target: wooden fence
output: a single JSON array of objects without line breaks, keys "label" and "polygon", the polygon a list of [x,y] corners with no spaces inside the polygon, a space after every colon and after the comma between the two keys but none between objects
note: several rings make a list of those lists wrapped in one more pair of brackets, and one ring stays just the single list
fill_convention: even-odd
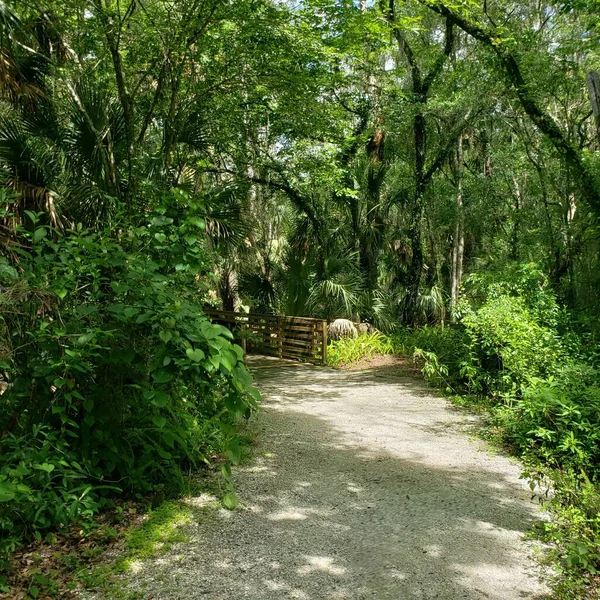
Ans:
[{"label": "wooden fence", "polygon": [[327,322],[323,320],[301,317],[278,316],[206,309],[206,313],[212,321],[228,327],[233,333],[237,343],[241,345],[245,352],[318,363],[327,364]]}]

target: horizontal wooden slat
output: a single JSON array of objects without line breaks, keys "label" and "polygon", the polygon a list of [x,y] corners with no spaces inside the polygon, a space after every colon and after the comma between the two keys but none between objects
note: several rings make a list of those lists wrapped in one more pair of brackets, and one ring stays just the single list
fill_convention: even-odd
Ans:
[{"label": "horizontal wooden slat", "polygon": [[283,345],[283,349],[286,351],[298,353],[309,353],[313,354],[314,353],[314,349],[310,347],[303,347],[287,345]]},{"label": "horizontal wooden slat", "polygon": [[289,347],[296,348],[315,348],[322,345],[318,344],[314,344],[312,340],[308,341],[304,340],[294,340],[285,339],[283,342],[283,348]]},{"label": "horizontal wooden slat", "polygon": [[242,313],[227,311],[209,309],[205,309],[205,313],[209,316],[222,317],[233,320],[256,319],[260,319],[272,321],[278,321],[280,320],[292,323],[296,322],[301,323],[320,323],[321,320],[309,317],[283,316],[255,313]]},{"label": "horizontal wooden slat", "polygon": [[280,356],[278,352],[272,349],[265,351],[260,351],[267,356],[279,357],[294,360],[301,360],[311,362],[320,362],[320,357],[316,355],[302,354],[295,353],[289,352],[289,353],[284,351]]},{"label": "horizontal wooden slat", "polygon": [[214,323],[218,323],[235,331],[235,336],[247,351],[288,358],[318,362],[324,361],[326,356],[326,340],[325,321],[307,317],[293,317],[253,313],[249,314],[211,309],[206,309],[205,313]]},{"label": "horizontal wooden slat", "polygon": [[293,341],[299,342],[314,343],[318,342],[311,337],[298,337],[282,336],[282,339],[284,342],[288,340]]},{"label": "horizontal wooden slat", "polygon": [[312,327],[292,326],[283,325],[282,328],[281,326],[282,331],[293,333],[295,332],[306,333],[312,333],[316,330]]},{"label": "horizontal wooden slat", "polygon": [[296,352],[288,350],[284,350],[282,353],[282,357],[295,358],[299,359],[302,358],[312,358],[316,355],[314,353],[306,352]]}]

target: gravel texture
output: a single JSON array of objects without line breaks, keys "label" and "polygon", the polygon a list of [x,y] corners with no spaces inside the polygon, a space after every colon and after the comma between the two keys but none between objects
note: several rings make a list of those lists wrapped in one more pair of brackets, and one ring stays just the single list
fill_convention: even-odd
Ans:
[{"label": "gravel texture", "polygon": [[469,435],[475,419],[435,396],[422,382],[382,370],[339,371],[267,359],[250,361],[265,399],[255,425],[258,432],[257,456],[249,465],[235,469],[234,478],[241,504],[235,511],[215,510],[214,516],[189,525],[189,540],[159,559],[138,565],[128,584],[147,599],[266,600],[299,599],[306,600],[518,599],[541,598],[546,591],[530,544],[523,540],[523,532],[541,515],[537,504],[531,501],[527,484],[519,479],[519,465],[503,456],[491,454]]}]

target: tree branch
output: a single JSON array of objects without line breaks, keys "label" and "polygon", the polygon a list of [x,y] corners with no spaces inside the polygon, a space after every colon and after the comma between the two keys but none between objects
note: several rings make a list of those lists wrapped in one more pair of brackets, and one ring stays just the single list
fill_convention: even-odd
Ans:
[{"label": "tree branch", "polygon": [[562,155],[578,176],[582,194],[597,218],[600,218],[600,192],[593,176],[587,169],[578,150],[572,145],[554,120],[538,103],[522,73],[519,63],[511,50],[497,40],[498,36],[496,30],[474,23],[441,2],[428,0],[419,0],[420,3],[441,15],[454,21],[462,30],[494,51],[499,60],[508,81],[515,91],[522,107],[525,112],[542,133],[547,137],[561,157]]},{"label": "tree branch", "polygon": [[439,55],[432,68],[425,78],[422,85],[422,92],[426,95],[428,92],[430,87],[443,68],[454,48],[454,21],[450,18],[446,18],[446,22],[445,41],[443,53]]},{"label": "tree branch", "polygon": [[432,163],[423,175],[423,185],[426,186],[435,174],[442,166],[444,162],[454,147],[457,139],[463,132],[470,120],[473,113],[473,110],[468,110],[466,114],[455,128],[451,132],[448,137],[444,146],[440,150]]}]

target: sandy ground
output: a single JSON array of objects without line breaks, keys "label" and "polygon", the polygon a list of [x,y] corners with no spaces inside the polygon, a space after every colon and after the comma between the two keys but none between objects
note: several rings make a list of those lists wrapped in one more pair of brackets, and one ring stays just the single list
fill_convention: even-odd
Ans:
[{"label": "sandy ground", "polygon": [[532,558],[534,548],[523,540],[523,532],[541,516],[525,482],[519,480],[519,465],[503,456],[491,454],[469,435],[475,418],[455,409],[416,379],[394,376],[393,365],[373,370],[334,370],[266,359],[252,361],[251,365],[266,401],[257,419],[258,440],[257,455],[251,464],[235,469],[235,482],[242,505],[234,511],[216,510],[214,516],[190,525],[190,539],[166,556],[139,566],[131,577],[131,589],[143,590],[139,597],[151,599],[264,600],[298,599],[307,600],[515,599],[540,598],[546,590],[539,580],[540,568]]}]

